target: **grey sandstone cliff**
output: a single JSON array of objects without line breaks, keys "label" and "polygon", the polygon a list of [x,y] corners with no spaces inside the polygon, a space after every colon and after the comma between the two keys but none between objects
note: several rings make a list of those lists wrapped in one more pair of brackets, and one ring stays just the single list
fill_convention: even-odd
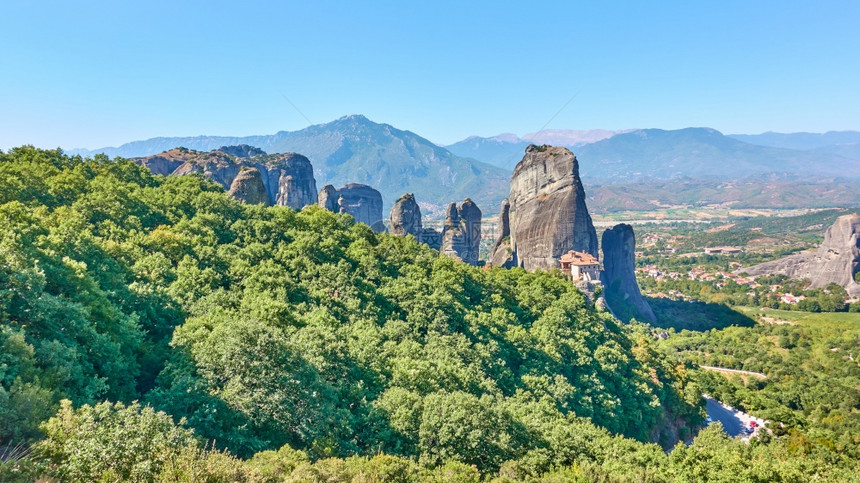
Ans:
[{"label": "grey sandstone cliff", "polygon": [[[317,194],[312,165],[306,157],[296,153],[268,154],[249,146],[227,146],[208,152],[201,152],[182,148],[178,148],[155,155],[141,158],[131,158],[135,162],[146,167],[155,174],[166,175],[185,175],[195,173],[203,174],[222,186],[226,190],[230,190],[235,180],[243,168],[255,168],[260,174],[260,180],[263,185],[269,204],[284,206],[299,209],[317,202]],[[252,158],[244,156],[253,154]],[[243,154],[238,156],[230,153]]]},{"label": "grey sandstone cliff", "polygon": [[[579,175],[578,163],[573,153],[565,147],[539,146],[531,145],[526,148],[525,155],[515,169],[510,182],[509,211],[509,223],[510,237],[507,245],[500,236],[490,260],[505,260],[528,270],[553,268],[558,266],[558,260],[561,255],[571,250],[586,252],[598,258],[598,245],[596,232],[586,206],[584,190]],[[506,258],[505,251],[510,251],[511,255]]]},{"label": "grey sandstone cliff", "polygon": [[271,205],[259,170],[255,168],[243,168],[239,172],[232,182],[228,194],[233,198],[248,204],[262,204],[266,206]]},{"label": "grey sandstone cliff", "polygon": [[452,203],[447,207],[445,224],[443,229],[440,249],[440,253],[476,266],[479,261],[479,251],[480,247],[482,212],[471,199],[466,199],[459,207],[456,203]]},{"label": "grey sandstone cliff", "polygon": [[319,206],[329,211],[336,212],[338,211],[337,196],[337,190],[331,185],[329,184],[324,186],[318,195],[318,202]]},{"label": "grey sandstone cliff", "polygon": [[354,183],[350,183],[336,190],[335,193],[338,207],[337,212],[350,214],[357,222],[364,223],[371,227],[374,231],[379,232],[385,231],[385,228],[382,216],[382,209],[383,201],[380,192],[369,186],[362,184]]},{"label": "grey sandstone cliff", "polygon": [[777,260],[756,265],[738,270],[755,277],[760,275],[783,274],[795,279],[810,279],[810,288],[823,288],[832,282],[842,286],[852,296],[860,296],[860,285],[853,279],[860,268],[860,214],[840,216],[827,230],[823,241],[817,250],[799,253]]},{"label": "grey sandstone cliff", "polygon": [[499,234],[498,238],[490,249],[490,256],[489,263],[493,266],[507,268],[512,268],[517,266],[516,256],[511,246],[510,239],[510,203],[506,198],[502,203],[499,218]]},{"label": "grey sandstone cliff", "polygon": [[390,233],[399,236],[413,235],[418,241],[422,241],[423,229],[420,208],[412,193],[407,193],[399,198],[392,207],[389,218],[389,225]]},{"label": "grey sandstone cliff", "polygon": [[222,146],[217,149],[216,150],[235,157],[244,158],[250,158],[259,155],[267,154],[262,149],[245,144],[239,144],[241,145],[227,146]]},{"label": "grey sandstone cliff", "polygon": [[605,292],[606,302],[616,316],[625,321],[634,318],[642,322],[657,322],[653,311],[641,294],[635,275],[635,236],[632,226],[627,224],[619,224],[612,228],[605,230],[602,236],[602,245],[604,269],[600,276]]}]

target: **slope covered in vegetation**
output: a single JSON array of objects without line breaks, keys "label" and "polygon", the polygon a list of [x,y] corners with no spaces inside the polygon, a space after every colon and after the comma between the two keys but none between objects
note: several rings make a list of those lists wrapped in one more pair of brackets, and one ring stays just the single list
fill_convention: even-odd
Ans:
[{"label": "slope covered in vegetation", "polygon": [[553,273],[477,269],[444,257],[411,239],[378,234],[346,217],[313,208],[298,212],[286,208],[243,205],[227,198],[220,187],[200,177],[154,177],[145,169],[121,159],[67,157],[60,152],[18,148],[0,156],[0,432],[3,444],[27,440],[34,449],[27,457],[0,463],[0,477],[23,479],[46,473],[70,480],[314,480],[345,480],[379,471],[403,471],[394,481],[504,474],[517,480],[561,470],[574,475],[660,476],[699,471],[706,458],[756,454],[766,471],[798,475],[819,470],[813,460],[793,460],[781,446],[743,447],[712,432],[702,436],[704,446],[680,447],[667,456],[649,441],[668,443],[702,420],[700,391],[685,369],[658,355],[645,328],[620,326],[609,314],[595,310],[574,287]]}]

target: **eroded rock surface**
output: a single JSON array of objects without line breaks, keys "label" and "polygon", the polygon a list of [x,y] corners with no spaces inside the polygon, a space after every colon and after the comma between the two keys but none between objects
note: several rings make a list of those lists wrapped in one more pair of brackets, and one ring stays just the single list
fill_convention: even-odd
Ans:
[{"label": "eroded rock surface", "polygon": [[257,204],[270,205],[270,201],[264,185],[260,171],[256,168],[242,168],[232,182],[228,194],[233,198],[248,204]]},{"label": "eroded rock surface", "polygon": [[241,158],[250,158],[259,155],[267,154],[262,149],[245,144],[239,144],[241,145],[227,146],[221,146],[216,150],[229,155]]},{"label": "eroded rock surface", "polygon": [[337,191],[332,185],[329,184],[324,186],[318,195],[318,203],[320,207],[333,212],[338,212]]},{"label": "eroded rock surface", "polygon": [[357,222],[364,223],[371,227],[374,231],[379,232],[385,231],[385,228],[382,216],[382,209],[383,201],[380,192],[373,188],[364,184],[350,183],[336,190],[338,208],[338,212],[343,213],[348,213],[353,216]]},{"label": "eroded rock surface", "polygon": [[[578,163],[573,153],[564,147],[530,145],[526,149],[525,155],[515,169],[510,183],[511,187],[509,200],[509,240],[506,244],[501,236],[491,256],[492,260],[506,260],[528,270],[553,268],[558,266],[558,260],[561,255],[571,250],[586,252],[598,258],[598,245],[596,232],[586,206],[584,190],[579,175]],[[511,256],[504,256],[510,250]]]},{"label": "eroded rock surface", "polygon": [[839,217],[826,231],[824,241],[816,250],[799,253],[777,260],[739,269],[753,276],[776,274],[783,274],[795,279],[810,279],[810,288],[823,288],[833,282],[841,286],[852,296],[860,296],[860,285],[853,279],[860,268],[860,215],[852,214]]},{"label": "eroded rock surface", "polygon": [[392,207],[389,218],[389,229],[392,234],[399,236],[413,235],[418,241],[422,241],[423,230],[420,208],[412,193],[407,193],[399,198]]},{"label": "eroded rock surface", "polygon": [[605,230],[602,236],[602,245],[604,269],[601,275],[601,281],[605,290],[606,302],[618,318],[627,321],[632,317],[643,322],[656,322],[656,317],[653,311],[641,294],[635,275],[635,234],[632,226],[628,224],[619,224],[612,228]]},{"label": "eroded rock surface", "polygon": [[[296,153],[268,154],[249,146],[226,146],[213,151],[203,152],[182,148],[178,148],[155,155],[130,159],[151,170],[154,174],[171,175],[203,174],[222,186],[226,190],[230,190],[234,181],[244,168],[253,168],[258,171],[269,203],[299,209],[317,202],[317,194],[312,165],[306,157]],[[231,153],[241,154],[241,157]]]},{"label": "eroded rock surface", "polygon": [[517,266],[516,257],[511,246],[510,239],[510,203],[506,198],[502,203],[499,218],[499,236],[491,248],[489,262],[493,266],[508,268],[512,268]]},{"label": "eroded rock surface", "polygon": [[441,253],[473,265],[477,265],[479,261],[479,253],[480,245],[482,212],[471,199],[467,199],[460,205],[451,202],[446,211],[446,218],[441,240],[441,245],[439,249]]}]

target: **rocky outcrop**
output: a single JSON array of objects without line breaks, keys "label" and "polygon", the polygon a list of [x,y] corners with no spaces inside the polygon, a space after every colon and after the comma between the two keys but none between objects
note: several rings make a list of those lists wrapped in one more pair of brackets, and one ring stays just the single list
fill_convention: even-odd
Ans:
[{"label": "rocky outcrop", "polygon": [[643,322],[656,322],[656,317],[651,308],[642,296],[635,277],[635,236],[632,226],[627,224],[620,224],[603,232],[602,239],[603,260],[604,268],[600,278],[605,290],[606,302],[614,314],[622,320],[628,321],[631,317]]},{"label": "rocky outcrop", "polygon": [[810,279],[810,288],[823,288],[833,282],[841,286],[852,296],[860,296],[860,285],[855,280],[855,275],[860,269],[860,215],[852,214],[839,217],[827,230],[822,244],[815,250],[796,254],[777,260],[756,265],[738,270],[753,276],[776,274],[783,274],[795,279]]},{"label": "rocky outcrop", "polygon": [[507,268],[512,268],[517,266],[516,257],[512,249],[510,241],[510,203],[506,198],[502,203],[499,218],[499,234],[497,239],[491,248],[489,262],[493,266]]},{"label": "rocky outcrop", "polygon": [[364,223],[371,227],[374,231],[379,232],[385,231],[385,228],[382,216],[382,209],[383,201],[380,192],[369,186],[363,184],[351,183],[339,188],[336,192],[337,197],[338,213],[349,213],[357,222]]},{"label": "rocky outcrop", "polygon": [[479,261],[479,254],[481,234],[481,222],[482,212],[472,200],[466,199],[459,207],[455,202],[449,205],[446,212],[446,218],[441,240],[440,253],[473,265],[477,265]]},{"label": "rocky outcrop", "polygon": [[270,201],[264,185],[260,171],[255,168],[247,168],[243,167],[239,172],[232,182],[229,190],[228,195],[237,200],[242,201],[248,204],[257,204],[270,205]]},{"label": "rocky outcrop", "polygon": [[317,203],[317,193],[316,184],[311,163],[306,157],[295,153],[270,155],[269,167],[271,166],[269,174],[271,184],[269,188],[270,192],[276,176],[278,181],[278,189],[276,197],[276,204],[297,209]]},{"label": "rocky outcrop", "polygon": [[217,150],[202,152],[181,148],[174,149],[160,154],[141,158],[133,158],[132,161],[148,168],[155,174],[172,175],[202,174],[219,184],[226,190],[230,190],[243,168],[253,168],[258,170],[269,204],[288,206],[296,210],[317,202],[317,194],[312,165],[306,157],[296,153],[274,154],[270,155],[250,146],[225,146]]},{"label": "rocky outcrop", "polygon": [[324,186],[318,195],[318,202],[319,206],[329,211],[338,212],[337,191],[332,185],[329,184]]},{"label": "rocky outcrop", "polygon": [[432,228],[428,228],[424,227],[422,234],[421,241],[426,244],[430,247],[436,250],[441,250],[442,244],[442,232]]},{"label": "rocky outcrop", "polygon": [[399,236],[413,235],[418,241],[422,241],[423,229],[420,208],[415,199],[413,193],[407,193],[399,198],[392,207],[389,218],[389,225],[390,233]]},{"label": "rocky outcrop", "polygon": [[250,158],[259,155],[267,154],[262,149],[245,144],[239,144],[241,145],[229,146],[222,146],[215,150],[235,157],[242,158]]},{"label": "rocky outcrop", "polygon": [[[571,250],[589,253],[598,257],[597,235],[585,203],[585,194],[579,175],[578,161],[572,152],[563,147],[529,145],[526,149],[525,155],[515,169],[510,182],[509,213],[509,242],[505,243],[501,236],[497,243],[491,259],[506,260],[528,270],[553,268],[558,266],[558,261],[561,255]],[[504,255],[507,250],[511,253],[510,258]]]}]

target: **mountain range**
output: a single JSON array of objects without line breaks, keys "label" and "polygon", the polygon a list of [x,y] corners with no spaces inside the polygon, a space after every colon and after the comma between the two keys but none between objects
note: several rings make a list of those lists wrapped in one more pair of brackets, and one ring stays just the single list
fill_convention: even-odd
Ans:
[{"label": "mountain range", "polygon": [[[400,195],[411,191],[429,217],[440,216],[448,203],[470,197],[489,215],[508,194],[510,173],[530,143],[543,143],[572,147],[580,163],[582,177],[597,212],[621,209],[651,209],[662,205],[730,203],[740,207],[829,206],[860,203],[853,187],[860,178],[860,132],[725,135],[711,128],[689,128],[676,130],[644,129],[621,131],[599,130],[552,130],[524,135],[506,134],[490,137],[473,136],[442,148],[413,132],[369,120],[361,115],[352,115],[297,131],[244,137],[214,136],[162,137],[94,150],[72,150],[71,154],[134,157],[154,154],[180,146],[205,151],[226,145],[249,144],[270,153],[298,152],[312,161],[318,186],[356,182],[370,185],[382,192],[386,211]],[[697,200],[697,194],[711,193],[705,199]]]},{"label": "mountain range", "polygon": [[311,159],[318,188],[330,183],[337,187],[353,182],[367,184],[379,190],[383,196],[385,213],[403,193],[413,193],[429,214],[441,214],[447,203],[470,197],[481,206],[493,206],[493,210],[508,193],[509,171],[479,161],[458,156],[409,131],[399,130],[387,124],[376,123],[361,115],[350,115],[325,124],[316,125],[294,132],[282,131],[272,135],[238,137],[208,136],[167,138],[163,137],[129,143],[115,148],[104,148],[91,151],[77,150],[70,153],[86,155],[104,153],[110,156],[132,157],[152,155],[180,146],[201,151],[207,151],[221,146],[246,144],[258,147],[269,153],[297,152]]},{"label": "mountain range", "polygon": [[[818,143],[802,141],[809,133],[752,136],[734,135],[727,136],[711,128],[686,128],[677,130],[643,129],[628,131],[603,131],[608,136],[594,142],[557,143],[574,149],[581,166],[584,177],[590,183],[615,184],[654,179],[659,180],[679,179],[688,177],[718,179],[723,178],[740,179],[769,175],[808,180],[810,172],[822,177],[860,177],[860,152],[852,159],[851,140],[860,140],[860,132],[827,133]],[[522,157],[522,152],[529,142],[510,134],[485,138],[473,136],[446,147],[455,154],[480,160],[510,170]],[[726,170],[727,165],[732,167],[730,172]]]}]

